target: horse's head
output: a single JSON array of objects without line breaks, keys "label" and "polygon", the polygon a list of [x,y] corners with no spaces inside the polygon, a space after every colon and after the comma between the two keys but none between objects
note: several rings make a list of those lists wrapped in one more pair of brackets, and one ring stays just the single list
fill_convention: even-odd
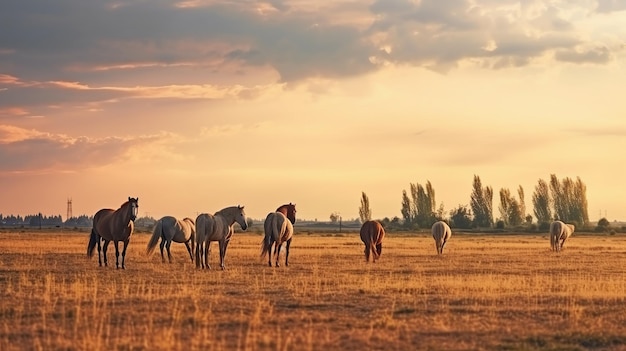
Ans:
[{"label": "horse's head", "polygon": [[289,219],[292,224],[295,224],[296,218],[296,209],[295,204],[289,203],[290,204],[285,204],[279,207],[276,211],[276,212],[280,212],[283,214]]},{"label": "horse's head", "polygon": [[293,224],[295,224],[296,220],[296,205],[291,203],[290,202],[287,206],[287,212],[286,216],[290,221]]},{"label": "horse's head", "polygon": [[130,215],[130,219],[133,221],[137,218],[138,210],[138,198],[134,198],[128,197],[128,202]]},{"label": "horse's head", "polygon": [[244,210],[244,206],[237,206],[238,212],[237,212],[235,217],[235,221],[241,226],[242,230],[247,230],[248,226],[246,215]]}]

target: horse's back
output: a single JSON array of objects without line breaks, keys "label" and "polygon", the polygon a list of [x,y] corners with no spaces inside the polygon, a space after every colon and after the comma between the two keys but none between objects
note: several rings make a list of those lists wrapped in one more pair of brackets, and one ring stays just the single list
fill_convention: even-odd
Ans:
[{"label": "horse's back", "polygon": [[110,241],[111,237],[110,233],[113,224],[111,219],[113,213],[116,211],[112,209],[102,209],[97,211],[93,218],[93,227],[98,235]]},{"label": "horse's back", "polygon": [[442,221],[439,221],[434,223],[431,229],[433,238],[436,240],[447,239],[451,236],[451,230],[447,223],[446,223]]},{"label": "horse's back", "polygon": [[293,235],[293,226],[290,220],[281,212],[270,212],[266,217],[264,224],[264,229],[265,237],[271,236],[277,241],[281,243],[286,241],[290,239]]},{"label": "horse's back", "polygon": [[377,221],[373,220],[366,221],[361,227],[360,234],[361,240],[365,243],[373,242],[376,243],[380,243],[382,240],[385,234],[383,226]]},{"label": "horse's back", "polygon": [[574,225],[571,224],[567,224],[561,221],[553,221],[550,226],[550,235],[555,238],[559,238],[559,239],[568,237],[573,233],[575,229]]},{"label": "horse's back", "polygon": [[195,223],[195,227],[196,237],[199,242],[208,240],[206,239],[211,236],[213,231],[215,221],[213,215],[206,213],[204,213],[199,215],[196,219]]},{"label": "horse's back", "polygon": [[560,221],[553,221],[550,226],[550,232],[551,236],[558,237],[560,237],[563,232],[564,232],[565,228],[566,227],[564,222]]}]

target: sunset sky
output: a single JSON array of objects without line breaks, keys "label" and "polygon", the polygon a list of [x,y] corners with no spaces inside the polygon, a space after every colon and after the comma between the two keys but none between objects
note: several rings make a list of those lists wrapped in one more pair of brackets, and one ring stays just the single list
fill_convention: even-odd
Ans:
[{"label": "sunset sky", "polygon": [[192,217],[233,205],[245,205],[247,216],[260,219],[283,203],[296,202],[299,218],[325,220],[336,211],[345,219],[357,218],[362,190],[369,196],[373,218],[400,216],[402,190],[411,183],[432,181],[438,205],[443,203],[446,211],[469,203],[474,174],[494,189],[494,217],[498,217],[499,189],[525,187],[527,212],[532,214],[531,196],[538,179],[578,177],[586,184],[590,219],[626,220],[626,0],[577,0],[527,1],[491,0],[266,1],[202,0],[176,1],[154,0],[4,0],[0,5],[0,209],[2,215],[61,215],[65,221],[67,198],[72,198],[74,215],[92,215],[101,208],[118,208],[129,196],[139,197],[140,215]]}]

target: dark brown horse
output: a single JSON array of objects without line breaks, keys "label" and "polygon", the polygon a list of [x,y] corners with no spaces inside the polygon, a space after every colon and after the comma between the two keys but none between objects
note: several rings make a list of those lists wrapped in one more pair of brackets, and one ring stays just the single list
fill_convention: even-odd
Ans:
[{"label": "dark brown horse", "polygon": [[370,254],[371,253],[373,262],[380,258],[382,251],[382,243],[385,233],[383,226],[379,222],[374,220],[364,222],[360,230],[360,235],[361,239],[365,245],[365,250],[364,250],[366,262],[369,262]]},{"label": "dark brown horse", "polygon": [[293,224],[295,224],[296,218],[296,205],[291,203],[280,206],[275,212],[268,213],[264,225],[265,236],[261,244],[261,258],[268,254],[268,265],[272,267],[272,245],[275,245],[275,266],[279,268],[279,254],[283,243],[286,243],[285,265],[288,266],[288,259],[291,241],[293,234]]},{"label": "dark brown horse", "polygon": [[102,249],[104,257],[104,265],[108,266],[107,253],[108,246],[111,241],[114,242],[116,254],[116,268],[119,268],[119,253],[118,242],[121,241],[124,243],[122,255],[122,260],[121,267],[125,270],[125,257],[128,244],[134,228],[133,222],[136,218],[138,211],[138,198],[129,198],[118,210],[108,209],[101,209],[94,215],[93,222],[93,226],[87,250],[87,255],[92,258],[94,249],[98,245],[99,265],[102,266],[101,253],[101,240],[105,241]]}]

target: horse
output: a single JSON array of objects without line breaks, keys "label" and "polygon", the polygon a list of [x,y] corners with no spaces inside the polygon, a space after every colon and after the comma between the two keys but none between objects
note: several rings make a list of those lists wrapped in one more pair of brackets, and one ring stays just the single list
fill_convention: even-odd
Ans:
[{"label": "horse", "polygon": [[122,259],[121,268],[125,270],[125,257],[130,238],[134,228],[134,220],[136,219],[138,211],[138,198],[134,198],[128,197],[128,199],[118,210],[108,209],[101,209],[93,216],[93,224],[87,251],[88,257],[92,257],[94,249],[97,243],[99,262],[99,266],[102,266],[101,253],[101,238],[104,242],[102,249],[104,258],[104,265],[108,267],[107,252],[108,246],[111,241],[114,242],[116,254],[116,268],[119,269],[119,253],[118,242],[121,241],[124,243],[122,254]]},{"label": "horse", "polygon": [[451,230],[449,226],[445,221],[439,221],[434,223],[431,229],[433,238],[434,238],[438,255],[442,255],[444,247],[447,242],[450,238],[452,234]]},{"label": "horse", "polygon": [[550,226],[550,237],[551,247],[552,251],[560,252],[563,248],[564,243],[573,233],[575,229],[574,225],[565,223],[557,220],[552,222]]},{"label": "horse", "polygon": [[296,204],[289,203],[281,206],[274,212],[270,212],[266,217],[264,224],[264,230],[265,236],[261,243],[261,258],[268,254],[268,265],[272,267],[272,245],[274,245],[275,259],[275,266],[279,268],[279,254],[283,243],[286,243],[285,264],[287,267],[291,241],[293,236],[293,224],[295,224],[296,218]]},{"label": "horse", "polygon": [[238,222],[242,229],[246,230],[248,226],[243,206],[232,206],[223,209],[217,212],[213,215],[205,213],[199,215],[196,219],[196,240],[197,244],[195,253],[196,267],[204,269],[211,269],[209,264],[210,244],[213,241],[219,241],[220,259],[220,268],[225,271],[224,259],[229,242],[234,232],[234,224]]},{"label": "horse", "polygon": [[382,253],[382,242],[385,235],[385,231],[383,227],[380,222],[373,220],[368,221],[364,222],[360,229],[360,236],[362,241],[365,245],[364,253],[366,262],[369,262],[370,252],[372,256],[372,262],[376,262],[377,259],[379,259]]},{"label": "horse", "polygon": [[195,244],[195,223],[193,219],[187,218],[180,220],[172,216],[164,216],[157,221],[152,233],[151,239],[148,241],[146,252],[148,255],[152,253],[156,246],[157,242],[161,239],[160,248],[162,262],[165,262],[164,255],[164,246],[167,250],[169,263],[173,262],[170,250],[171,242],[184,243],[191,259],[192,263],[194,259],[193,253]]}]

